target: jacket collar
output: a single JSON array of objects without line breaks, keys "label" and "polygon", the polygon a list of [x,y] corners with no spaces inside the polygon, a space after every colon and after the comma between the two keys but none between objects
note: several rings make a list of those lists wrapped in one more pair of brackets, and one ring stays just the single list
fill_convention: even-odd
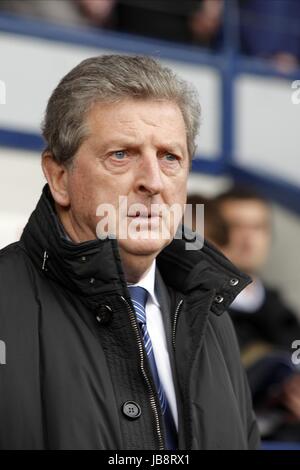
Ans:
[{"label": "jacket collar", "polygon": [[[102,295],[109,295],[116,294],[128,296],[127,285],[122,267],[117,240],[111,239],[89,241],[76,244],[66,239],[55,212],[54,202],[47,183],[43,189],[42,195],[23,232],[21,239],[31,259],[39,271],[49,278],[58,282],[77,294],[92,301]],[[157,256],[157,266],[166,284],[178,291],[187,294],[198,289],[210,291],[214,289],[216,294],[212,309],[214,313],[221,314],[241,291],[251,280],[248,276],[241,272],[212,245],[205,241],[201,249],[195,250],[186,250],[186,237],[186,229],[182,239],[175,239]],[[196,237],[195,242],[199,243],[200,238]]]}]

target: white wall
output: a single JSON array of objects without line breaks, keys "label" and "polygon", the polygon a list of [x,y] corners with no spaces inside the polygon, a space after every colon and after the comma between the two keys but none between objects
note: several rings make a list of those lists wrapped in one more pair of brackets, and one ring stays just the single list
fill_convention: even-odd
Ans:
[{"label": "white wall", "polygon": [[287,79],[279,79],[263,77],[258,77],[251,75],[242,75],[237,79],[235,91],[235,138],[234,149],[235,157],[241,166],[274,176],[296,185],[300,187],[300,153],[299,146],[300,124],[300,104],[293,103],[292,96],[295,92],[292,88],[292,82]]},{"label": "white wall", "polygon": [[30,214],[36,205],[45,181],[40,164],[40,157],[37,153],[18,151],[4,148],[0,148],[0,248],[18,239],[27,220]]}]

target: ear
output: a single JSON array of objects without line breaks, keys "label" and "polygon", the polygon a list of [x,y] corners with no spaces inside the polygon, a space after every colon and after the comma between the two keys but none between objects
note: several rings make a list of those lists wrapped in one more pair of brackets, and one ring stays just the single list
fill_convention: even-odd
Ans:
[{"label": "ear", "polygon": [[42,156],[42,166],[43,172],[46,178],[50,188],[53,197],[56,203],[64,207],[68,206],[70,203],[68,188],[68,171],[66,167],[62,164],[57,162],[50,151],[45,151]]}]

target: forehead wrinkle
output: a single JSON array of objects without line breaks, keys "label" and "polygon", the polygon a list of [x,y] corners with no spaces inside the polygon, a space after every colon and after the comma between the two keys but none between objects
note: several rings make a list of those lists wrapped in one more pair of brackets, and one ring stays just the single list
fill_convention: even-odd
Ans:
[{"label": "forehead wrinkle", "polygon": [[[184,151],[187,136],[184,122],[178,122],[178,116],[169,115],[168,119],[164,119],[154,122],[152,117],[146,115],[138,110],[133,116],[129,116],[121,110],[121,112],[116,114],[115,125],[111,132],[108,130],[101,143],[99,141],[97,127],[103,123],[105,128],[105,122],[101,120],[106,118],[102,113],[91,113],[88,120],[92,128],[93,139],[96,145],[102,144],[101,148],[113,145],[118,145],[118,139],[121,145],[134,145],[138,146],[144,143],[144,138],[151,138],[151,142],[160,146],[170,147],[170,150],[176,152],[175,148]],[[181,135],[181,126],[184,133],[184,142],[180,142],[173,140],[174,136],[170,137],[170,131],[174,131],[174,123],[177,131]],[[158,130],[158,133],[153,132],[155,128]],[[162,138],[165,142],[161,141]],[[168,140],[171,137],[171,141]]]}]

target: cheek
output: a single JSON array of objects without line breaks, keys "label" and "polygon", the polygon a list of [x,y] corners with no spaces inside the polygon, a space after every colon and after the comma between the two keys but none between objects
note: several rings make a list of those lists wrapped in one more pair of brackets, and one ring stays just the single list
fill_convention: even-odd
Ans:
[{"label": "cheek", "polygon": [[172,230],[174,233],[177,229],[179,224],[182,223],[186,224],[184,217],[185,212],[185,208],[184,204],[186,203],[186,191],[182,190],[184,191],[177,191],[173,193],[168,202],[169,208],[171,209],[169,213],[169,220],[171,224]]},{"label": "cheek", "polygon": [[182,204],[185,204],[187,199],[187,182],[186,177],[185,179],[181,180],[174,181],[172,185],[171,186],[167,186],[168,202],[171,206],[174,202]]},{"label": "cheek", "polygon": [[72,188],[72,193],[78,197],[78,199],[86,200],[88,198],[94,199],[101,190],[101,188],[105,187],[105,182],[107,179],[100,170],[100,169],[95,162],[89,160],[85,161],[81,160],[75,167],[70,179],[70,183]]},{"label": "cheek", "polygon": [[88,172],[84,171],[84,167],[74,171],[74,173],[71,177],[69,183],[70,204],[72,209],[76,214],[80,214],[82,218],[86,219],[92,217],[96,214],[97,198],[97,194],[99,191],[99,185],[95,181],[92,171]]},{"label": "cheek", "polygon": [[261,251],[264,255],[265,252],[267,254],[269,250],[270,246],[270,241],[269,239],[264,237],[260,241],[260,247]]}]

